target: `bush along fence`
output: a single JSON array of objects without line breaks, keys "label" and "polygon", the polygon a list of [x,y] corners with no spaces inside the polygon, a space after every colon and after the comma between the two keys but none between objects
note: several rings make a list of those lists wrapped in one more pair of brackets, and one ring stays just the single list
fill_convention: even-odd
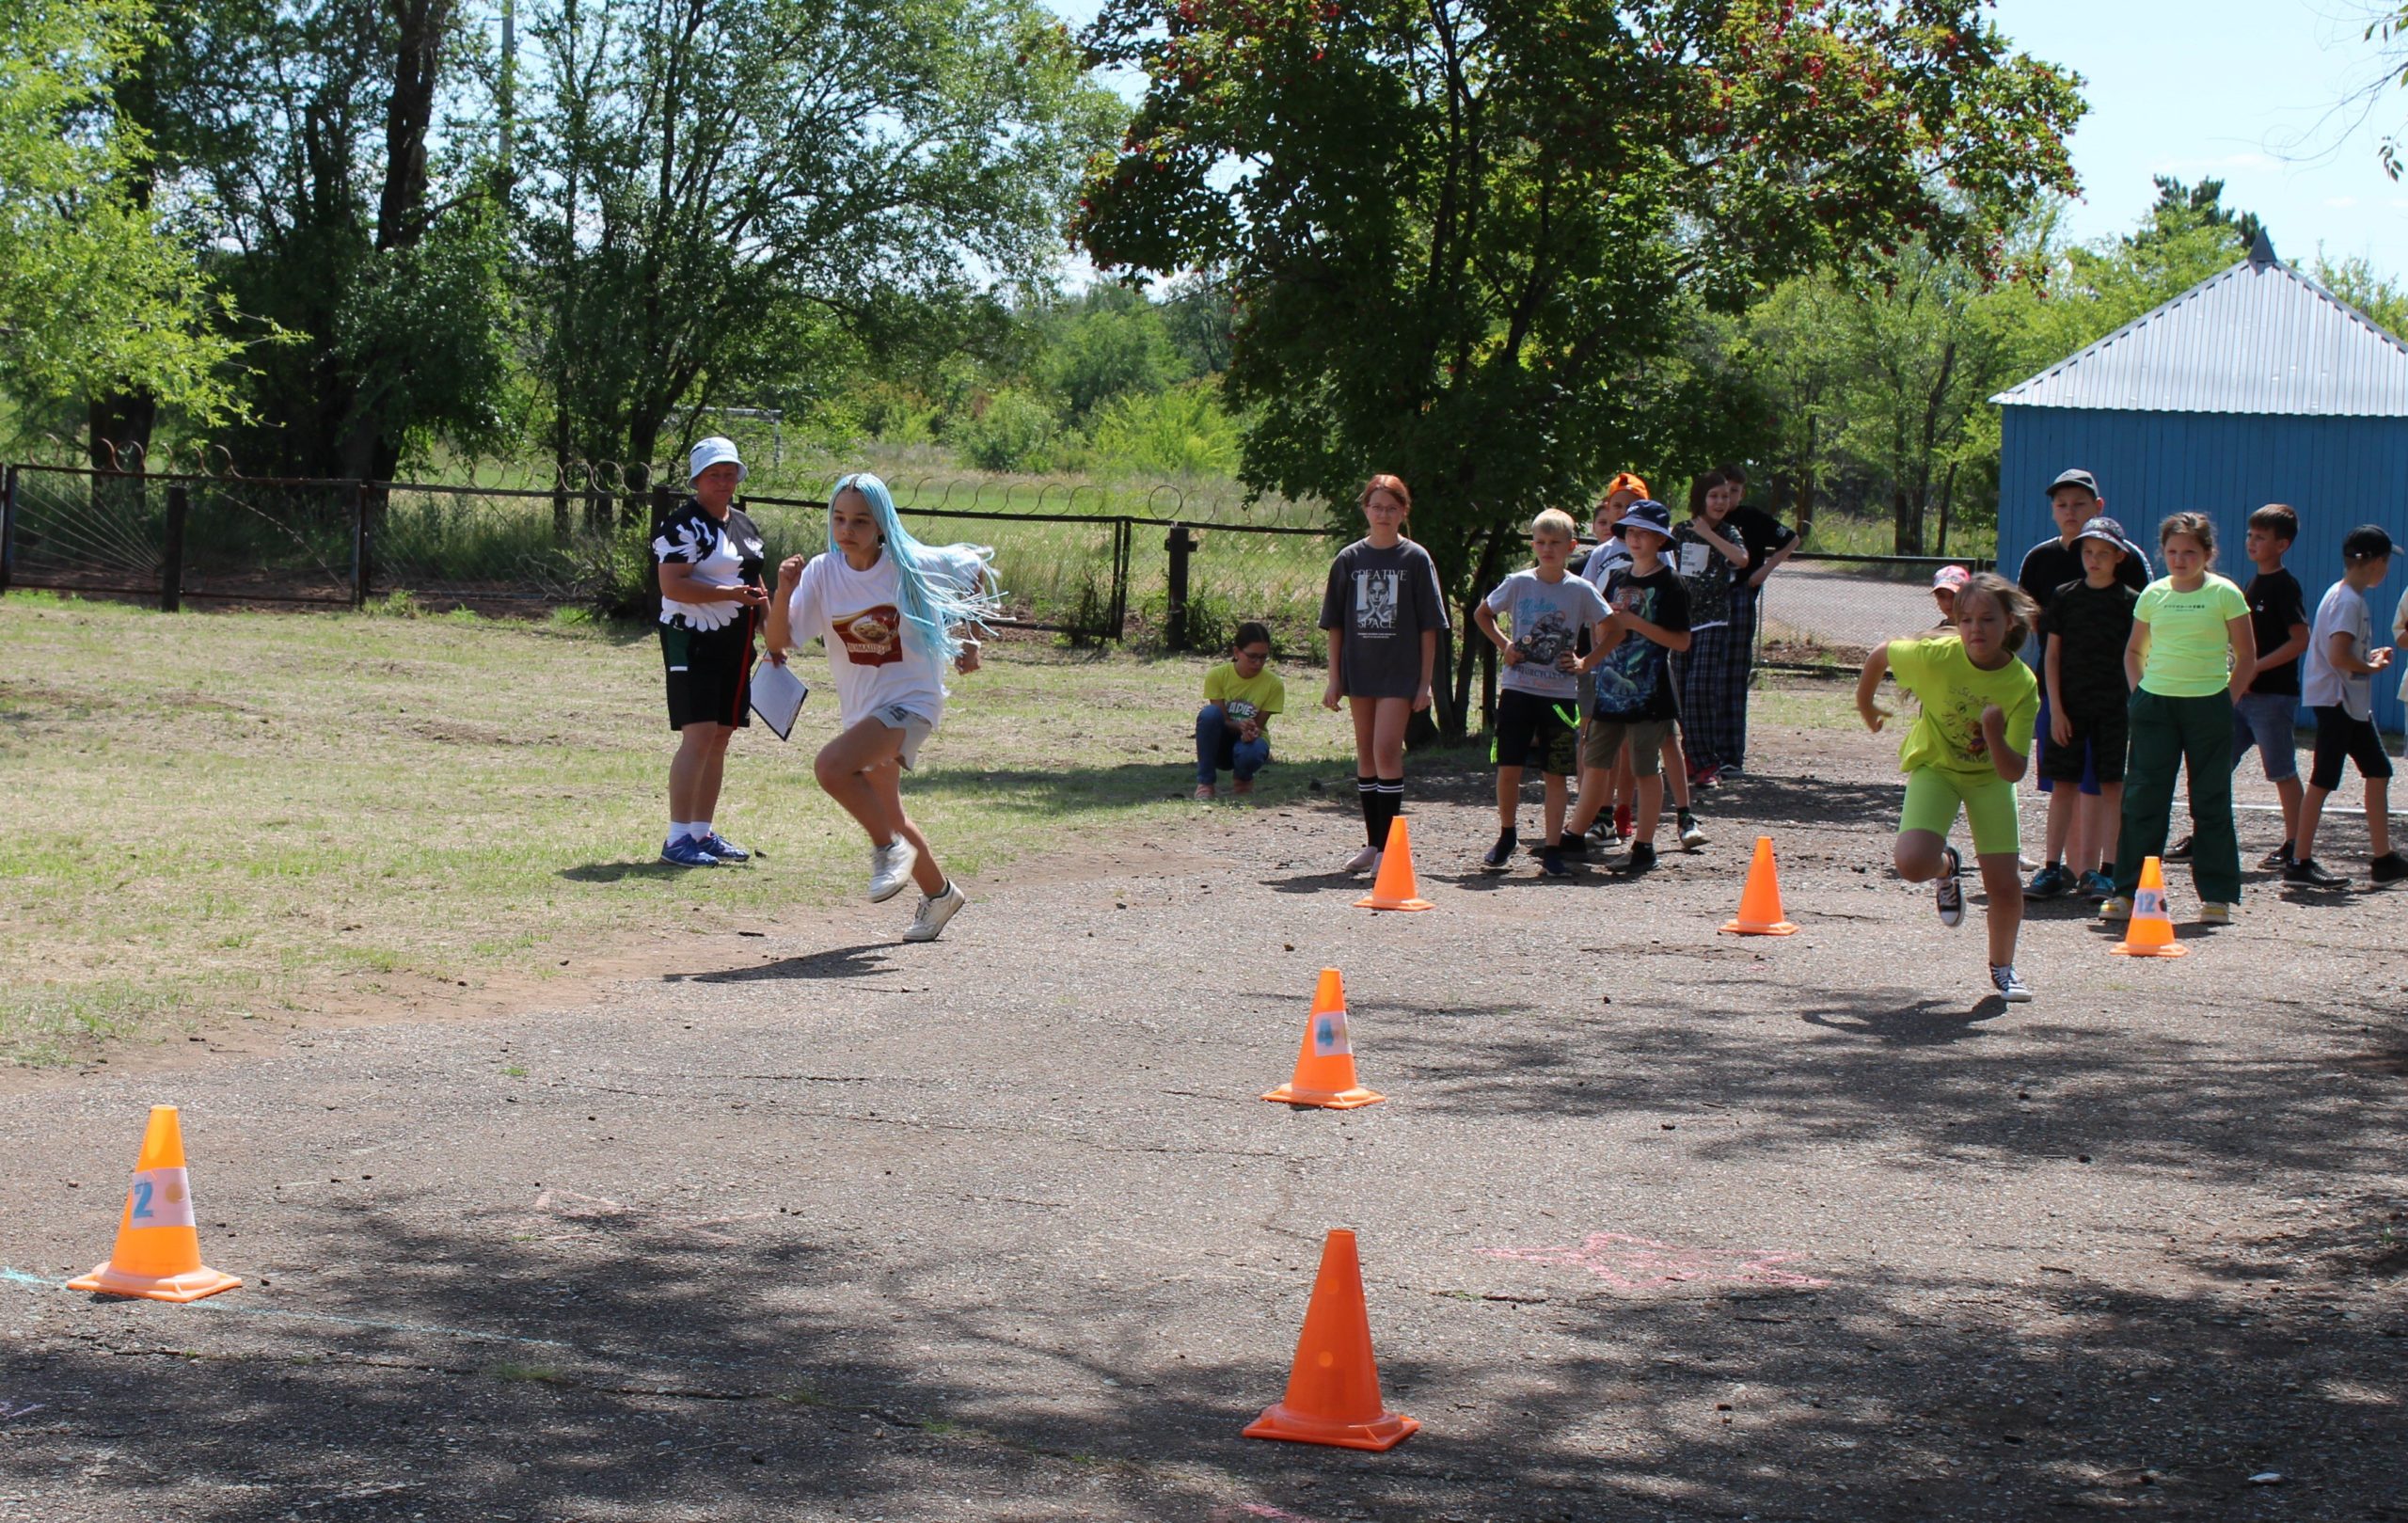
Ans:
[{"label": "bush along fence", "polygon": [[[8,466],[0,482],[0,594],[13,587],[138,598],[163,607],[287,604],[355,609],[388,602],[520,615],[581,605],[616,617],[648,617],[657,606],[649,540],[658,515],[678,499],[668,487],[631,488],[602,472],[545,488],[155,473],[29,464]],[[1105,512],[1101,491],[1049,485],[1036,493],[1035,510],[983,504],[984,485],[960,508],[951,482],[898,490],[903,518],[924,540],[991,542],[1011,624],[1088,643],[1136,641],[1169,651],[1226,649],[1241,621],[1265,621],[1288,658],[1318,659],[1318,613],[1329,561],[1348,536],[1325,526],[1213,521]],[[1767,579],[1760,605],[1759,664],[1777,669],[1823,670],[1858,661],[1872,644],[1931,626],[1938,616],[1927,589],[1941,559],[1801,554]],[[826,545],[823,501],[767,496],[738,500],[764,531],[770,562]],[[1171,505],[1177,489],[1164,486],[1147,499]]]}]

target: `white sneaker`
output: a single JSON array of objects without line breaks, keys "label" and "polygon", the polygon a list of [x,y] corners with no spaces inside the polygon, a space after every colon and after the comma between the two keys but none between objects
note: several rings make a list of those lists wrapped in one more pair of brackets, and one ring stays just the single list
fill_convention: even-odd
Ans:
[{"label": "white sneaker", "polygon": [[913,921],[904,933],[903,940],[908,943],[935,942],[954,915],[967,903],[966,897],[957,886],[948,881],[943,893],[935,897],[921,896]]},{"label": "white sneaker", "polygon": [[918,852],[908,839],[898,836],[890,844],[873,849],[868,895],[870,902],[883,902],[896,896],[910,883]]},{"label": "white sneaker", "polygon": [[1993,965],[1990,970],[1993,988],[2006,1003],[2025,1003],[2033,1000],[2033,991],[2020,978],[2013,965]]},{"label": "white sneaker", "polygon": [[2199,905],[2198,920],[2200,924],[2211,926],[2230,926],[2233,922],[2235,906],[2227,902],[2205,901]]},{"label": "white sneaker", "polygon": [[1376,871],[1381,861],[1382,853],[1380,849],[1367,845],[1347,863],[1344,870],[1352,875]]}]

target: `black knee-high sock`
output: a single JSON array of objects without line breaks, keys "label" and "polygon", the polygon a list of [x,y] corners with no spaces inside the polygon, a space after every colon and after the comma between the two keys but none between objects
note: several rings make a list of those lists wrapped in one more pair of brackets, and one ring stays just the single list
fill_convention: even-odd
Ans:
[{"label": "black knee-high sock", "polygon": [[1369,843],[1375,849],[1381,845],[1385,823],[1380,817],[1380,799],[1377,777],[1357,775],[1358,801],[1362,813]]},{"label": "black knee-high sock", "polygon": [[1377,844],[1385,850],[1392,824],[1401,816],[1403,801],[1403,781],[1401,776],[1394,779],[1381,778],[1377,785],[1380,801],[1379,839]]}]

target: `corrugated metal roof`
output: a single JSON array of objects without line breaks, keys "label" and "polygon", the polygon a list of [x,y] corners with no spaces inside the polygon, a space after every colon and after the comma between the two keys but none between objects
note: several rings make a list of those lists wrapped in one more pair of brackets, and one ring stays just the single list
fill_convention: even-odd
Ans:
[{"label": "corrugated metal roof", "polygon": [[2348,417],[2408,417],[2408,348],[2313,279],[2275,261],[2262,238],[2252,258],[2210,278],[2023,383],[1991,398],[1998,405],[2166,412]]}]

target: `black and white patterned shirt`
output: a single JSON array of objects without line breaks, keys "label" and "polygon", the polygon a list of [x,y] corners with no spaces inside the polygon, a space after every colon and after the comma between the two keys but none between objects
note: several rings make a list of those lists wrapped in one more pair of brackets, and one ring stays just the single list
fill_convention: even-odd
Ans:
[{"label": "black and white patterned shirt", "polygon": [[[691,566],[697,579],[712,586],[728,587],[743,584],[764,587],[765,544],[758,529],[744,512],[732,506],[724,521],[714,517],[690,496],[664,517],[651,547],[657,563],[679,563]],[[663,597],[660,618],[662,625],[696,632],[715,631],[729,627],[746,611],[743,604],[728,601],[684,603]]]}]

